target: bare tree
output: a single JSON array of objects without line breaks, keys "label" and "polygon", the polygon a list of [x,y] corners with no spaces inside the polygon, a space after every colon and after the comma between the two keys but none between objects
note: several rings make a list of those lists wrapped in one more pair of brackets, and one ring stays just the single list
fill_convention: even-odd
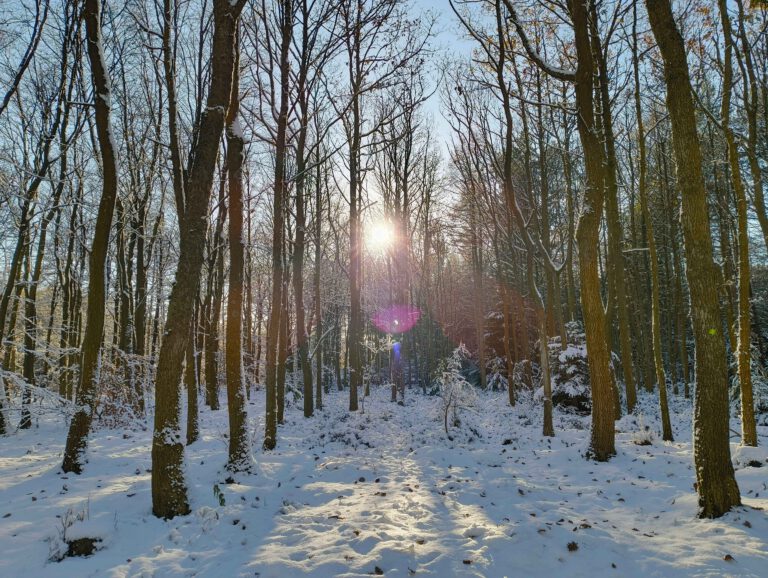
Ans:
[{"label": "bare tree", "polygon": [[80,407],[70,423],[62,466],[65,472],[81,473],[85,460],[84,454],[95,406],[98,381],[98,369],[105,315],[105,266],[112,220],[117,194],[117,160],[110,119],[111,95],[111,85],[106,61],[104,56],[101,23],[101,0],[85,0],[82,15],[86,25],[87,48],[91,71],[96,125],[101,157],[102,173],[102,192],[89,259],[89,277],[86,322],[82,346],[79,385],[77,391],[76,403]]}]

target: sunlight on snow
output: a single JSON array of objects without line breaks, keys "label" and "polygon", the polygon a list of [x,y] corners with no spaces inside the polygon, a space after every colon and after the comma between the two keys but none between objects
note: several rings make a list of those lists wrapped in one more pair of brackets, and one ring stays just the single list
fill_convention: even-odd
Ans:
[{"label": "sunlight on snow", "polygon": [[[372,465],[376,475],[374,479],[363,478],[355,492],[350,492],[350,483],[330,481],[309,482],[301,490],[316,497],[314,503],[287,501],[283,503],[283,517],[251,561],[254,566],[265,564],[313,571],[321,567],[343,570],[345,566],[362,570],[376,563],[387,565],[387,559],[410,559],[409,567],[425,572],[435,563],[443,563],[455,554],[456,540],[471,547],[475,539],[493,534],[492,523],[481,509],[471,506],[460,508],[460,513],[443,512],[446,508],[419,464],[397,452],[385,452]],[[344,458],[331,460],[319,465],[320,470],[343,471],[355,470],[360,458],[353,454]],[[452,521],[452,527],[442,529],[454,538],[444,540],[435,534],[434,527],[444,525],[437,518],[438,512]],[[478,550],[474,560],[481,563],[482,555]]]}]

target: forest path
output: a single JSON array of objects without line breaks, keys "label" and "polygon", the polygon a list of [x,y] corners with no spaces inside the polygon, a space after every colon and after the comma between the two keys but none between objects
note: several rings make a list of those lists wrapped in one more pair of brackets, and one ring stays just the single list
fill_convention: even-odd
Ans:
[{"label": "forest path", "polygon": [[[481,507],[463,504],[455,495],[459,485],[465,493],[471,486],[478,495],[482,493],[478,485],[461,478],[464,468],[420,461],[416,450],[400,447],[377,453],[367,448],[365,458],[357,453],[318,461],[316,480],[287,491],[288,498],[274,529],[267,538],[257,559],[273,562],[278,566],[305,558],[308,567],[323,568],[343,575],[351,567],[375,573],[376,567],[423,573],[436,565],[443,569],[446,557],[453,559],[452,567],[482,563],[486,545],[476,538],[490,539],[492,534],[504,535],[485,515]],[[470,574],[470,568],[461,568],[465,574]]]},{"label": "forest path", "polygon": [[[619,576],[648,576],[660,571],[665,576],[687,576],[714,563],[717,574],[734,570],[722,559],[727,553],[747,563],[739,575],[760,576],[768,560],[762,535],[768,531],[768,521],[762,513],[746,510],[735,514],[728,528],[694,519],[695,499],[689,443],[635,445],[627,434],[620,436],[618,456],[607,465],[586,461],[580,455],[588,435],[585,420],[560,415],[557,438],[541,438],[536,409],[499,406],[491,396],[482,398],[479,407],[462,412],[464,424],[449,441],[442,430],[437,400],[413,393],[404,407],[389,402],[383,389],[367,401],[366,413],[346,414],[343,394],[332,394],[322,419],[308,422],[296,416],[283,427],[279,463],[299,462],[283,489],[283,502],[251,565],[263,577],[310,573],[319,576],[365,576],[381,570],[390,575],[479,576],[549,575],[590,576],[618,570]],[[271,456],[264,455],[261,465],[269,470]],[[758,472],[742,471],[756,484]],[[754,502],[767,507],[768,499]],[[752,561],[756,551],[764,554]]]},{"label": "forest path", "polygon": [[[307,421],[296,406],[288,408],[275,451],[260,450],[264,410],[264,391],[256,392],[249,406],[255,463],[253,475],[240,475],[235,483],[226,483],[227,410],[201,412],[202,439],[186,449],[186,470],[192,513],[170,521],[151,516],[150,429],[95,430],[89,446],[89,461],[82,476],[62,475],[59,468],[66,429],[62,419],[43,419],[31,430],[0,438],[0,542],[7,546],[0,563],[0,576],[158,578],[175,576],[289,578],[295,576],[414,576],[622,576],[765,576],[768,565],[768,516],[768,489],[764,467],[745,467],[744,457],[768,459],[765,447],[746,454],[734,444],[738,480],[746,506],[716,521],[697,520],[690,441],[690,405],[685,400],[672,398],[677,443],[633,444],[643,421],[657,431],[655,399],[642,397],[639,405],[644,418],[627,417],[618,422],[617,457],[601,465],[581,457],[588,439],[588,419],[555,413],[556,438],[542,438],[540,407],[525,400],[515,409],[503,404],[503,391],[480,394],[477,407],[461,412],[462,426],[452,430],[453,441],[443,431],[438,398],[412,393],[403,407],[389,402],[386,388],[377,388],[365,403],[365,412],[347,413],[345,393],[332,392],[326,399],[326,409]],[[91,557],[49,562],[50,555],[62,547],[63,535],[101,537],[103,548]]]}]

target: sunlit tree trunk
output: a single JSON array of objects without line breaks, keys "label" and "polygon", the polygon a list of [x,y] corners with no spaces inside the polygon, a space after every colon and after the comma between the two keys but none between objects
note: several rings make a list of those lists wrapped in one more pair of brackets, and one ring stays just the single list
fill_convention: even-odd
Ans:
[{"label": "sunlit tree trunk", "polygon": [[[614,292],[618,326],[622,366],[627,402],[627,411],[631,414],[637,401],[632,352],[632,336],[630,330],[627,294],[625,279],[626,275],[625,261],[623,251],[623,232],[619,212],[617,165],[609,83],[608,71],[603,49],[597,29],[597,11],[595,3],[591,2],[591,22],[595,59],[598,73],[599,101],[605,152],[605,208],[609,247],[608,256],[608,279]],[[621,417],[621,406],[617,398],[617,417]]]},{"label": "sunlit tree trunk", "polygon": [[[635,105],[639,159],[639,193],[642,216],[645,224],[649,255],[649,262],[651,278],[651,321],[653,358],[656,380],[659,390],[659,399],[662,422],[662,436],[665,441],[673,441],[667,398],[666,378],[662,357],[661,330],[660,295],[657,249],[653,223],[649,207],[647,188],[647,157],[644,126],[641,102],[637,35],[633,33],[633,64],[635,87]],[[634,11],[633,31],[636,31],[636,7],[632,7]]]},{"label": "sunlit tree trunk", "polygon": [[695,111],[684,43],[674,18],[669,0],[646,0],[651,27],[664,61],[664,74],[667,91],[666,99],[672,128],[678,186],[682,193],[681,219],[687,260],[686,273],[691,296],[691,308],[696,358],[696,388],[694,406],[694,456],[701,517],[719,517],[741,503],[739,491],[730,457],[728,415],[727,373],[725,343],[721,330],[719,302],[717,292],[718,273],[713,258],[706,194],[702,172],[700,146],[696,125]]},{"label": "sunlit tree trunk", "polygon": [[323,316],[321,286],[322,234],[323,212],[321,178],[321,168],[320,163],[316,163],[315,172],[315,253],[314,286],[315,332],[317,337],[314,352],[316,368],[315,373],[316,386],[315,397],[315,405],[317,409],[323,409],[323,346],[322,342],[324,329]]},{"label": "sunlit tree trunk", "polygon": [[721,117],[727,145],[727,156],[729,164],[731,181],[736,198],[737,212],[738,252],[738,338],[736,354],[741,397],[742,443],[749,446],[757,446],[757,439],[751,371],[750,268],[747,200],[741,170],[739,154],[734,133],[730,123],[730,107],[733,78],[733,43],[730,18],[726,0],[718,0],[725,47],[721,113]]},{"label": "sunlit tree trunk", "polygon": [[198,294],[207,224],[207,214],[220,140],[230,99],[235,61],[237,23],[244,1],[215,0],[213,6],[213,32],[209,91],[205,108],[200,116],[196,139],[190,155],[191,162],[185,181],[184,212],[180,211],[180,242],[177,273],[169,300],[164,335],[160,350],[157,368],[154,431],[152,449],[152,490],[153,512],[156,516],[167,519],[190,512],[183,467],[183,445],[179,422],[181,377],[184,357],[188,349],[193,312],[191,305]]},{"label": "sunlit tree trunk", "polygon": [[196,306],[193,315],[192,325],[185,355],[184,382],[187,392],[186,444],[190,445],[199,439],[199,423],[197,365],[199,359],[196,348],[197,308]]},{"label": "sunlit tree trunk", "polygon": [[586,176],[584,204],[578,223],[576,234],[579,251],[579,265],[581,284],[581,298],[587,343],[588,361],[592,394],[592,423],[589,455],[599,461],[605,461],[615,454],[614,405],[613,378],[610,367],[609,339],[606,332],[605,315],[601,296],[598,263],[599,230],[602,211],[605,162],[601,144],[597,138],[593,96],[593,86],[594,64],[588,30],[588,7],[591,1],[584,3],[574,1],[569,4],[573,22],[578,66],[575,75],[575,90],[578,115],[577,125],[582,144]]},{"label": "sunlit tree trunk", "polygon": [[250,446],[248,433],[242,365],[243,361],[242,340],[244,267],[243,208],[243,185],[244,139],[239,117],[239,45],[235,51],[235,60],[231,101],[228,113],[226,134],[227,140],[227,159],[229,191],[229,243],[230,253],[229,288],[227,304],[226,337],[226,376],[229,424],[229,454],[227,468],[232,472],[247,471],[250,467]]}]

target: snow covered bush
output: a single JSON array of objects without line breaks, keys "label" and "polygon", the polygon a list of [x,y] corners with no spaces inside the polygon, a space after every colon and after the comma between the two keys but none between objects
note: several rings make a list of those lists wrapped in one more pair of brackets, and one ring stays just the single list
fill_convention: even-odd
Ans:
[{"label": "snow covered bush", "polygon": [[505,374],[506,370],[506,364],[504,358],[497,356],[489,361],[488,366],[489,370],[488,387],[491,391],[505,391],[508,386],[508,379]]},{"label": "snow covered bush", "polygon": [[139,427],[143,416],[143,407],[150,396],[150,384],[154,379],[152,367],[148,359],[144,357],[117,352],[114,359],[105,354],[101,355],[99,363],[99,393],[94,415],[97,426],[112,429],[123,427]]},{"label": "snow covered bush", "polygon": [[441,399],[440,408],[446,434],[452,439],[449,432],[449,425],[456,427],[460,426],[459,409],[473,407],[476,401],[476,393],[474,389],[462,373],[462,362],[471,354],[462,343],[461,345],[455,349],[450,357],[442,361],[438,377],[436,381]]},{"label": "snow covered bush", "polygon": [[739,445],[732,455],[732,461],[736,470],[749,467],[758,468],[768,465],[768,450],[764,447],[754,447]]},{"label": "snow covered bush", "polygon": [[5,371],[0,368],[0,383],[5,384],[4,388],[0,386],[0,400],[7,423],[11,415],[15,416],[22,411],[23,398],[28,393],[30,397],[30,403],[24,407],[30,414],[32,420],[37,420],[44,416],[55,416],[61,418],[64,423],[68,422],[76,411],[77,407],[73,401],[62,397],[55,391],[40,385],[33,385],[27,382],[19,375],[10,371]]},{"label": "snow covered bush", "polygon": [[[751,370],[755,421],[758,426],[768,426],[768,370],[761,360],[761,353],[753,342],[751,349]],[[735,418],[741,418],[741,392],[739,381],[736,356],[734,356],[730,365],[729,394],[731,415]]]},{"label": "snow covered bush", "polygon": [[768,426],[768,371],[765,366],[755,360],[753,355],[752,371],[753,393],[756,421],[758,425]]},{"label": "snow covered bush", "polygon": [[555,406],[585,415],[591,412],[591,394],[587,356],[586,339],[581,324],[572,322],[567,325],[570,342],[567,347],[563,350],[559,337],[552,338],[548,343],[549,350],[552,387],[552,401]]},{"label": "snow covered bush", "polygon": [[93,519],[90,514],[90,504],[87,500],[80,508],[69,507],[63,515],[59,516],[60,524],[55,535],[49,538],[49,561],[59,562],[68,557],[87,557],[104,548],[116,526],[116,517],[112,517],[109,512],[103,512]]},{"label": "snow covered bush", "polygon": [[518,391],[521,389],[531,389],[535,378],[538,373],[538,365],[533,364],[530,360],[524,359],[515,363],[513,371],[513,382],[514,386]]},{"label": "snow covered bush", "polygon": [[635,445],[645,446],[653,444],[655,436],[653,430],[647,425],[644,422],[642,414],[639,414],[637,421],[637,428],[632,435],[632,440]]},{"label": "snow covered bush", "polygon": [[89,512],[89,506],[87,502],[82,507],[77,510],[70,506],[62,516],[58,516],[60,521],[60,527],[57,528],[57,533],[49,539],[49,560],[58,562],[64,559],[67,555],[70,529],[78,522],[83,522],[88,518]]}]

